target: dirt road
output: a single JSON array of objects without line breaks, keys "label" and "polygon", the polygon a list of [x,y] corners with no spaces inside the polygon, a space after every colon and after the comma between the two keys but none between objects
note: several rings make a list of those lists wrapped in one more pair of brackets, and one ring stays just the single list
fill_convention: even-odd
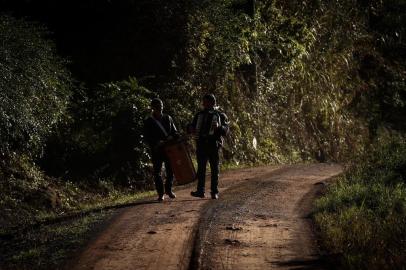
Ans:
[{"label": "dirt road", "polygon": [[309,217],[312,202],[320,187],[320,182],[340,173],[342,168],[338,165],[315,164],[311,165],[297,165],[278,167],[261,167],[229,171],[221,176],[220,200],[191,198],[189,189],[176,191],[178,196],[175,200],[167,200],[163,203],[154,203],[153,199],[122,211],[85,249],[68,267],[76,269],[322,269],[323,265],[320,260]]}]

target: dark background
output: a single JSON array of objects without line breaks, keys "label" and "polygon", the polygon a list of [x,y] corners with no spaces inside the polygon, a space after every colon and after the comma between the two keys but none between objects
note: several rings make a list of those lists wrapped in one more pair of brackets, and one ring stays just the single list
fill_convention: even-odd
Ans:
[{"label": "dark background", "polygon": [[79,1],[63,0],[2,0],[0,4],[0,11],[13,16],[39,22],[47,27],[56,43],[58,52],[70,61],[70,68],[75,78],[90,85],[98,83],[121,80],[133,76],[142,79],[147,77],[164,78],[172,73],[172,60],[178,59],[185,42],[186,15],[185,11],[187,7],[182,1],[132,0],[119,1],[99,0],[83,0]]}]

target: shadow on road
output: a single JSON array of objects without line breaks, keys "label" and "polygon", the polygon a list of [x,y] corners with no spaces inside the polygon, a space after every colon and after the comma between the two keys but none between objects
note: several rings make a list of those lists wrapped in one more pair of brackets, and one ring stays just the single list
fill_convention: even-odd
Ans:
[{"label": "shadow on road", "polygon": [[288,269],[291,269],[299,270],[314,269],[326,269],[326,265],[324,260],[322,259],[291,259],[293,260],[281,261],[273,261],[272,263],[278,265],[276,266],[285,267],[292,267]]}]

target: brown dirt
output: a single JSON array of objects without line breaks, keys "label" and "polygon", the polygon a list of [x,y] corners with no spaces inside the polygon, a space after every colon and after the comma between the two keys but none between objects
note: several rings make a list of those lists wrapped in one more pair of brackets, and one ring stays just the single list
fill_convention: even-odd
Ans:
[{"label": "brown dirt", "polygon": [[273,166],[234,170],[224,173],[221,177],[220,200],[191,198],[190,189],[178,190],[176,200],[167,200],[163,203],[153,203],[153,199],[122,211],[104,231],[100,233],[68,267],[76,269],[241,269],[304,269],[308,268],[317,269],[322,268],[310,221],[308,217],[313,199],[320,187],[317,183],[340,173],[342,168],[337,165],[316,164],[278,167]]}]

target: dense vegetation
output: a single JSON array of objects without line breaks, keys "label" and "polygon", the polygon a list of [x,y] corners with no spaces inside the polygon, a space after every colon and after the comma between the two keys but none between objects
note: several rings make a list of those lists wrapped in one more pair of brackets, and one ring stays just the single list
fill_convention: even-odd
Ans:
[{"label": "dense vegetation", "polygon": [[[0,128],[0,137],[1,141],[0,152],[0,175],[1,179],[0,186],[2,193],[0,203],[1,215],[0,220],[3,227],[9,220],[16,208],[22,215],[26,207],[21,207],[22,202],[33,203],[37,206],[44,203],[36,195],[46,182],[45,177],[32,163],[32,159],[41,154],[46,138],[52,131],[53,126],[61,119],[66,110],[71,91],[71,77],[65,66],[65,62],[56,55],[52,42],[44,39],[46,33],[44,28],[7,16],[0,16],[0,70],[1,76],[0,85],[1,89]],[[32,214],[32,209],[28,206],[29,210]]]},{"label": "dense vegetation", "polygon": [[[405,199],[404,170],[395,168],[403,156],[391,142],[395,136],[400,149],[404,149],[406,86],[405,1],[401,0],[288,1],[210,0],[135,1],[131,0],[84,0],[79,4],[68,1],[10,1],[0,2],[2,8],[7,14],[0,15],[0,129],[1,225],[13,226],[25,220],[19,218],[23,213],[31,220],[50,212],[62,213],[80,208],[83,203],[115,194],[148,188],[150,184],[148,151],[142,141],[142,119],[147,115],[149,99],[158,95],[164,100],[166,112],[173,116],[181,131],[198,108],[201,95],[211,91],[217,96],[219,104],[231,120],[231,132],[223,152],[225,163],[274,163],[315,160],[358,164],[360,154],[365,163],[351,169],[319,204],[317,220],[326,239],[326,248],[345,254],[348,263],[369,268],[369,263],[359,264],[364,258],[383,259],[371,256],[377,250],[362,250],[378,238],[352,243],[353,239],[341,238],[334,246],[332,230],[356,230],[357,223],[346,223],[354,214],[373,224],[392,219],[369,234],[380,235],[395,227],[400,229],[382,237],[389,243],[393,236],[403,240],[401,218],[393,219],[392,213]],[[390,246],[394,266],[405,261],[400,252],[405,246]],[[396,181],[387,181],[395,171],[398,176]],[[387,163],[382,170],[378,162],[385,159]],[[393,198],[385,204],[384,195]],[[74,23],[69,17],[76,13]]]},{"label": "dense vegetation", "polygon": [[1,142],[0,151],[2,155],[10,155],[11,153],[22,154],[28,153],[33,154],[38,153],[44,143],[45,136],[49,134],[53,125],[59,121],[67,106],[70,93],[70,75],[65,68],[63,60],[55,54],[52,43],[42,38],[45,34],[45,30],[39,27],[32,26],[27,22],[2,15],[0,22],[0,37],[2,41],[0,45],[0,50],[1,94],[0,122],[1,128],[0,138]]},{"label": "dense vegetation", "polygon": [[389,142],[377,141],[383,144],[372,152],[364,154],[357,158],[358,162],[351,166],[336,184],[332,185],[327,195],[317,201],[317,212],[315,218],[320,227],[323,238],[323,244],[334,254],[343,255],[343,269],[404,269],[406,262],[406,233],[405,229],[406,219],[406,187],[405,183],[406,167],[406,141],[393,139]]}]

